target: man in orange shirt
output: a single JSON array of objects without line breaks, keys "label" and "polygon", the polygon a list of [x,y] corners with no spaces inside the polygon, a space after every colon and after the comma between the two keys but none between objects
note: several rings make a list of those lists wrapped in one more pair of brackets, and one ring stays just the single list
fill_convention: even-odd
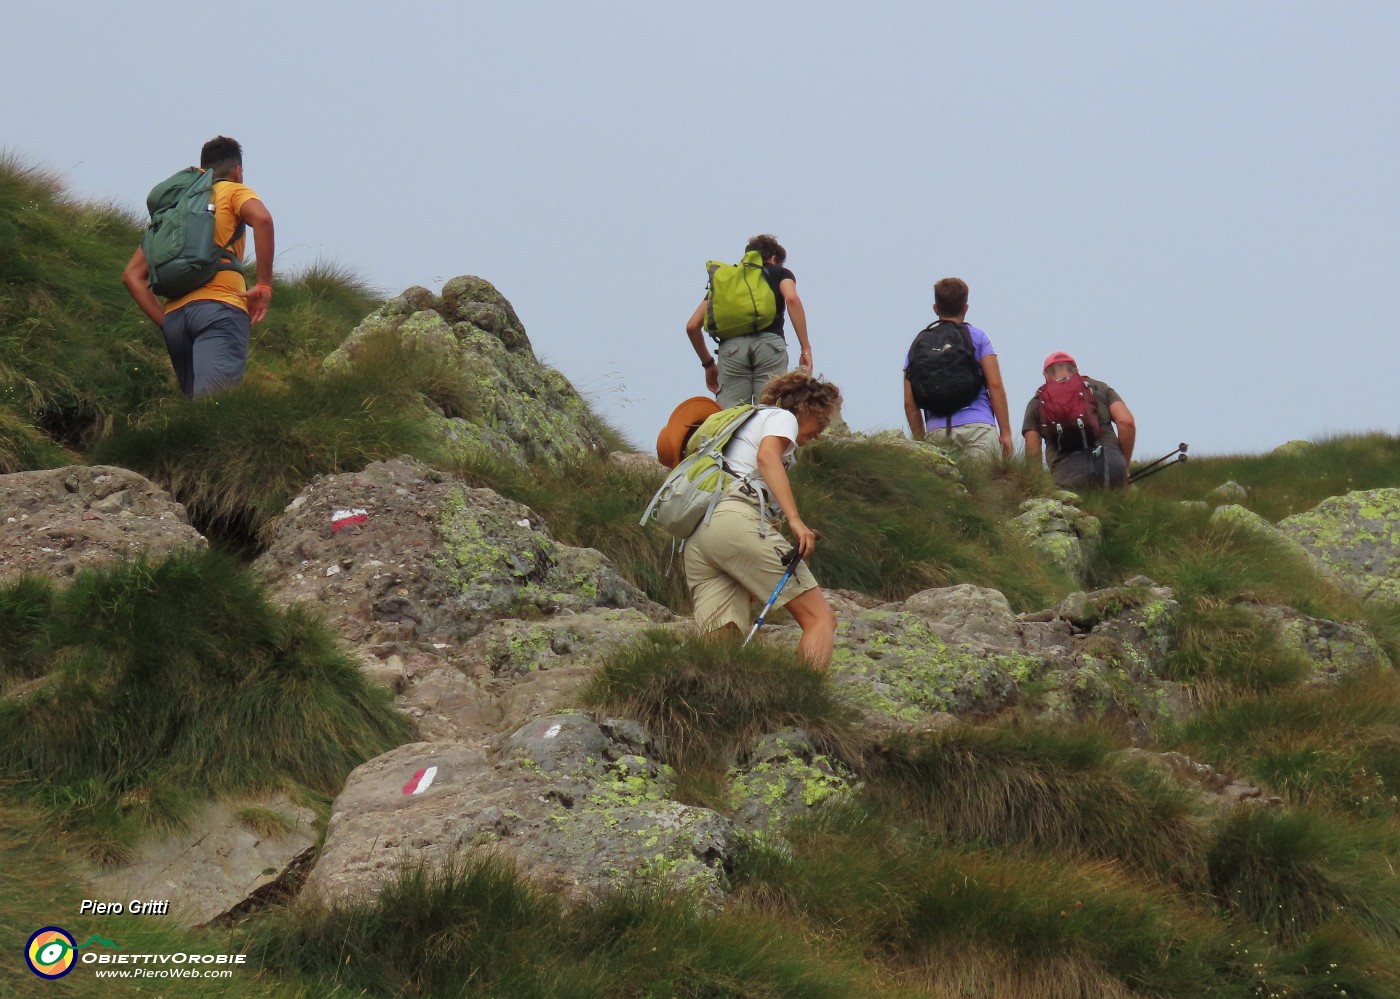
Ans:
[{"label": "man in orange shirt", "polygon": [[[257,281],[250,290],[240,269],[219,270],[207,284],[182,297],[161,302],[150,287],[148,266],[143,250],[138,247],[123,271],[123,284],[146,315],[162,329],[175,374],[184,394],[193,398],[242,382],[247,357],[250,327],[264,319],[272,296],[274,234],[272,217],[254,191],[244,185],[241,147],[236,140],[220,135],[202,146],[200,168],[214,172],[215,241],[228,246],[241,222],[253,228],[257,262]],[[238,259],[243,259],[244,240],[241,236],[229,246]]]}]

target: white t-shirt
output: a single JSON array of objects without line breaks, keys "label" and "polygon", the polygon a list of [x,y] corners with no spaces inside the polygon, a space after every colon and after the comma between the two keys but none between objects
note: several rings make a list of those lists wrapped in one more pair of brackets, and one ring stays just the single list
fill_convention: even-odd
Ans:
[{"label": "white t-shirt", "polygon": [[750,481],[764,482],[757,468],[757,456],[760,443],[765,437],[780,437],[788,442],[782,454],[783,467],[790,467],[794,461],[798,434],[798,423],[796,415],[782,408],[762,408],[744,424],[731,440],[724,450],[725,463],[736,476],[751,475]]}]

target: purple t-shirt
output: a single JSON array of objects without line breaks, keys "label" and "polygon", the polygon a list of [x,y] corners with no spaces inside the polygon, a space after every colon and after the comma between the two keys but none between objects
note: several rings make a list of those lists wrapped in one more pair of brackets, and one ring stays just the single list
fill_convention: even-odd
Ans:
[{"label": "purple t-shirt", "polygon": [[[951,424],[957,426],[966,424],[981,423],[995,425],[995,418],[987,388],[984,384],[977,398],[970,404],[952,415]],[[995,356],[996,352],[985,332],[968,323],[969,334],[975,350],[975,355],[979,362],[986,356]],[[948,422],[946,417],[934,416],[924,413],[925,427],[927,431],[945,428]],[[904,368],[907,372],[909,360],[907,353]]]}]

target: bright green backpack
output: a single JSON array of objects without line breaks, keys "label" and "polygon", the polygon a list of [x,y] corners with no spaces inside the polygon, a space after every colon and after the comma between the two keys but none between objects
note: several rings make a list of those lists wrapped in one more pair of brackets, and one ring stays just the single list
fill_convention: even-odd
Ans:
[{"label": "bright green backpack", "polygon": [[719,341],[768,329],[777,318],[777,301],[773,290],[763,274],[763,261],[759,251],[751,250],[745,253],[741,263],[732,265],[712,260],[706,264],[709,280],[707,296],[708,305],[705,322],[705,329]]},{"label": "bright green backpack", "polygon": [[644,525],[653,520],[675,538],[685,540],[703,523],[709,523],[715,507],[737,477],[724,466],[722,451],[737,432],[760,408],[748,403],[723,410],[708,417],[692,434],[685,447],[685,456],[669,474],[649,504],[640,521]]},{"label": "bright green backpack", "polygon": [[242,271],[241,261],[232,248],[246,230],[241,220],[228,243],[221,246],[215,242],[215,215],[213,191],[213,171],[189,167],[177,173],[152,189],[146,201],[151,220],[142,242],[152,291],[169,299],[182,297],[205,285],[221,270]]}]

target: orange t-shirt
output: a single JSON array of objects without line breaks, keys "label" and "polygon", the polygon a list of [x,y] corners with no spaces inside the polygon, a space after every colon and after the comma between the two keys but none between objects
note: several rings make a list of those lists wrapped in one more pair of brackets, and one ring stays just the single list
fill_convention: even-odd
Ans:
[{"label": "orange t-shirt", "polygon": [[[251,200],[258,200],[256,193],[244,184],[231,181],[216,181],[213,186],[213,196],[215,207],[215,241],[222,246],[231,239],[240,220],[240,213],[244,204]],[[246,282],[241,271],[221,270],[207,284],[180,298],[167,300],[164,309],[167,314],[193,301],[208,300],[223,302],[248,312],[246,301],[238,293],[246,290]],[[246,235],[233,243],[232,250],[242,260]]]}]

